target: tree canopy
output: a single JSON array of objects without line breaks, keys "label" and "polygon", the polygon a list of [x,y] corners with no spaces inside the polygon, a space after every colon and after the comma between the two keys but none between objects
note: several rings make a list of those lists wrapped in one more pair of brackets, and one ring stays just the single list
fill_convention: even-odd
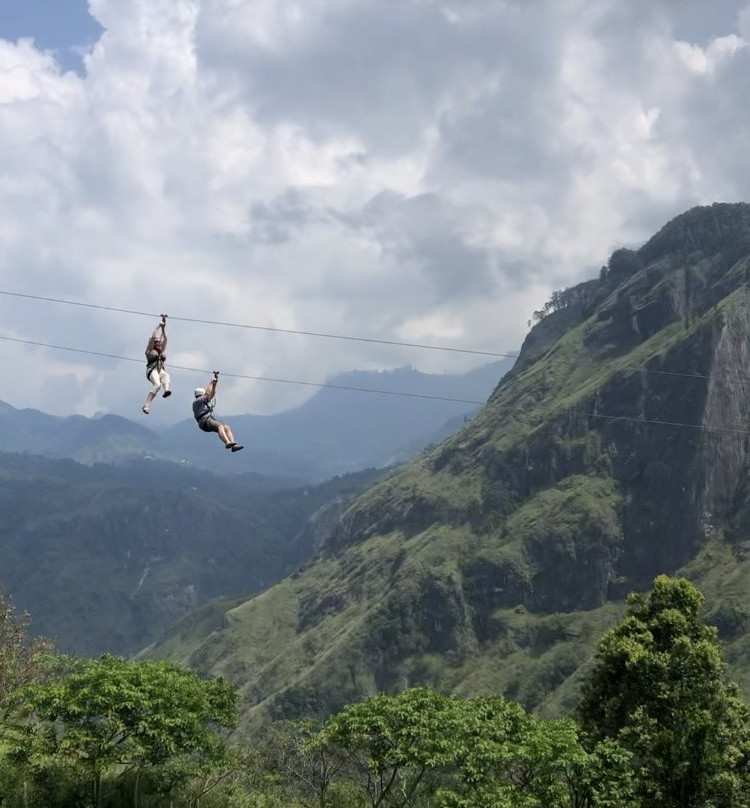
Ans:
[{"label": "tree canopy", "polygon": [[232,727],[236,721],[236,692],[223,680],[203,681],[191,670],[169,662],[128,662],[110,655],[104,655],[57,682],[33,686],[26,691],[28,707],[37,720],[27,746],[28,756],[41,755],[62,759],[89,772],[98,803],[101,797],[99,785],[103,773],[114,764],[125,769],[189,762],[183,769],[183,774],[192,773],[203,763],[216,763],[224,747],[216,730],[222,727]]},{"label": "tree canopy", "polygon": [[675,806],[734,806],[747,803],[750,793],[747,764],[750,759],[750,737],[747,708],[734,685],[728,681],[716,630],[702,619],[703,596],[688,580],[658,576],[650,593],[629,595],[629,610],[624,619],[601,639],[594,667],[583,689],[579,710],[583,728],[592,740],[615,739],[632,752],[637,763],[637,780],[643,808],[671,808]]},{"label": "tree canopy", "polygon": [[421,688],[376,696],[345,708],[320,725],[311,720],[276,722],[262,738],[226,740],[222,731],[235,725],[237,693],[223,680],[205,681],[186,668],[168,662],[129,662],[109,655],[58,668],[54,676],[22,677],[10,691],[18,716],[25,705],[25,722],[14,721],[16,731],[5,735],[0,762],[0,801],[14,808],[65,808],[69,805],[146,808],[368,808],[736,808],[750,804],[750,716],[734,685],[727,680],[716,630],[705,622],[702,596],[690,581],[660,576],[649,593],[630,595],[626,616],[601,639],[594,663],[583,687],[577,716],[550,720],[530,714],[521,705],[498,695],[464,699]]},{"label": "tree canopy", "polygon": [[341,773],[361,789],[371,807],[433,805],[445,808],[468,808],[480,805],[484,808],[590,808],[597,807],[626,808],[630,800],[629,754],[608,739],[587,751],[581,743],[578,726],[572,720],[546,721],[527,714],[520,705],[500,697],[458,699],[421,688],[394,695],[381,695],[349,707],[328,721],[319,738],[351,762]]}]

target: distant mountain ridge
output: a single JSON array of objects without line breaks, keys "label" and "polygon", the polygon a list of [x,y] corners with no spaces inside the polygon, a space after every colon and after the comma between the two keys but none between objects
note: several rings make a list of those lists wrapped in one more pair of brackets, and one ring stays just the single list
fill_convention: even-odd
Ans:
[{"label": "distant mountain ridge", "polygon": [[600,636],[622,611],[625,592],[649,588],[655,574],[680,572],[696,581],[708,597],[709,616],[725,642],[733,677],[750,693],[750,344],[750,204],[721,204],[691,210],[670,222],[638,250],[616,250],[598,277],[555,295],[524,342],[519,359],[481,410],[457,432],[373,485],[342,514],[317,560],[264,592],[231,606],[209,631],[183,623],[147,652],[150,656],[180,659],[205,673],[226,675],[242,692],[245,724],[290,716],[325,715],[374,692],[426,684],[459,695],[502,693],[543,714],[561,714],[575,704],[578,678]]},{"label": "distant mountain ridge", "polygon": [[[474,412],[478,407],[465,401],[484,401],[511,364],[510,359],[482,366],[465,374],[424,374],[407,367],[387,372],[355,371],[329,379],[331,385],[367,390],[383,390],[406,395],[394,395],[325,388],[295,409],[272,415],[224,415],[250,450],[232,457],[230,465],[218,442],[199,432],[191,418],[161,431],[116,415],[56,417],[34,410],[18,410],[0,401],[0,451],[37,454],[49,457],[68,457],[83,463],[116,463],[133,458],[151,457],[180,462],[222,473],[253,472],[319,481],[333,476],[375,466],[383,466],[404,457],[443,436],[445,422]],[[188,415],[191,399],[181,400],[176,394],[169,406],[183,405]],[[439,398],[464,400],[446,401]]]},{"label": "distant mountain ridge", "polygon": [[158,436],[150,429],[120,416],[109,414],[93,418],[77,415],[64,417],[49,415],[38,410],[28,409],[19,410],[4,402],[0,402],[0,451],[25,453],[58,458],[67,457],[85,463],[104,462],[142,456],[148,453],[148,447],[158,440]]}]

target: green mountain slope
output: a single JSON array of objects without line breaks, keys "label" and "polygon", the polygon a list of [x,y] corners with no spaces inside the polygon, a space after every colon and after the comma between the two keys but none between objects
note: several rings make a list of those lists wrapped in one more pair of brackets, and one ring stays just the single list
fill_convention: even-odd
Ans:
[{"label": "green mountain slope", "polygon": [[463,694],[501,692],[545,714],[566,710],[575,694],[577,678],[602,630],[618,616],[626,591],[649,587],[656,573],[687,572],[708,590],[713,617],[729,644],[729,658],[740,667],[750,655],[747,551],[750,546],[750,499],[747,495],[750,422],[750,205],[721,205],[691,210],[669,223],[638,251],[616,250],[600,277],[555,295],[525,342],[519,360],[482,409],[462,430],[368,490],[344,513],[316,562],[252,599],[229,605],[221,620],[181,629],[148,654],[174,656],[209,672],[226,674],[242,691],[248,723],[273,717],[329,712],[374,691],[428,684]]}]

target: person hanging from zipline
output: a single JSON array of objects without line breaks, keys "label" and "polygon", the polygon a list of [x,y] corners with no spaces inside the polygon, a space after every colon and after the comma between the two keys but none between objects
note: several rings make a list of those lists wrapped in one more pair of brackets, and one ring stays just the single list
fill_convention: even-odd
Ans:
[{"label": "person hanging from zipline", "polygon": [[167,344],[166,323],[167,314],[162,314],[160,323],[158,324],[148,342],[145,353],[147,365],[146,376],[152,386],[142,407],[143,414],[149,414],[151,403],[158,393],[159,389],[163,389],[163,398],[171,396],[171,382],[170,377],[165,368],[166,356],[165,352]]},{"label": "person hanging from zipline", "polygon": [[216,432],[226,448],[234,452],[241,451],[244,447],[236,442],[231,429],[228,425],[214,418],[213,411],[215,404],[215,393],[218,380],[219,372],[214,370],[212,379],[206,388],[196,388],[194,392],[193,413],[200,430],[207,432]]}]

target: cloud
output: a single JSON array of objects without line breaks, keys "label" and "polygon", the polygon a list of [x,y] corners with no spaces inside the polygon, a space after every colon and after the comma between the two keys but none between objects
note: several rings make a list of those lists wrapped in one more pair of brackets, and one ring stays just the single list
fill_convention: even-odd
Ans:
[{"label": "cloud", "polygon": [[[586,2],[579,0],[316,0],[286,4],[265,0],[88,0],[103,33],[84,57],[85,74],[66,72],[31,40],[0,41],[0,289],[184,317],[507,352],[520,346],[530,314],[553,290],[591,276],[617,246],[642,243],[672,216],[692,205],[750,197],[747,112],[750,5],[744,0],[650,0]],[[176,322],[170,322],[170,363],[194,368],[317,382],[338,371],[411,365],[433,371],[468,369],[477,358],[389,346]],[[14,380],[10,403],[58,412],[108,410],[136,417],[147,386],[139,363],[92,358],[0,341],[0,355]],[[1,334],[140,359],[155,318],[149,318],[0,296]],[[222,385],[222,412],[268,411],[294,405],[310,394],[310,388],[227,378]],[[160,418],[184,417],[199,374],[175,371],[176,395],[153,412]]]}]

